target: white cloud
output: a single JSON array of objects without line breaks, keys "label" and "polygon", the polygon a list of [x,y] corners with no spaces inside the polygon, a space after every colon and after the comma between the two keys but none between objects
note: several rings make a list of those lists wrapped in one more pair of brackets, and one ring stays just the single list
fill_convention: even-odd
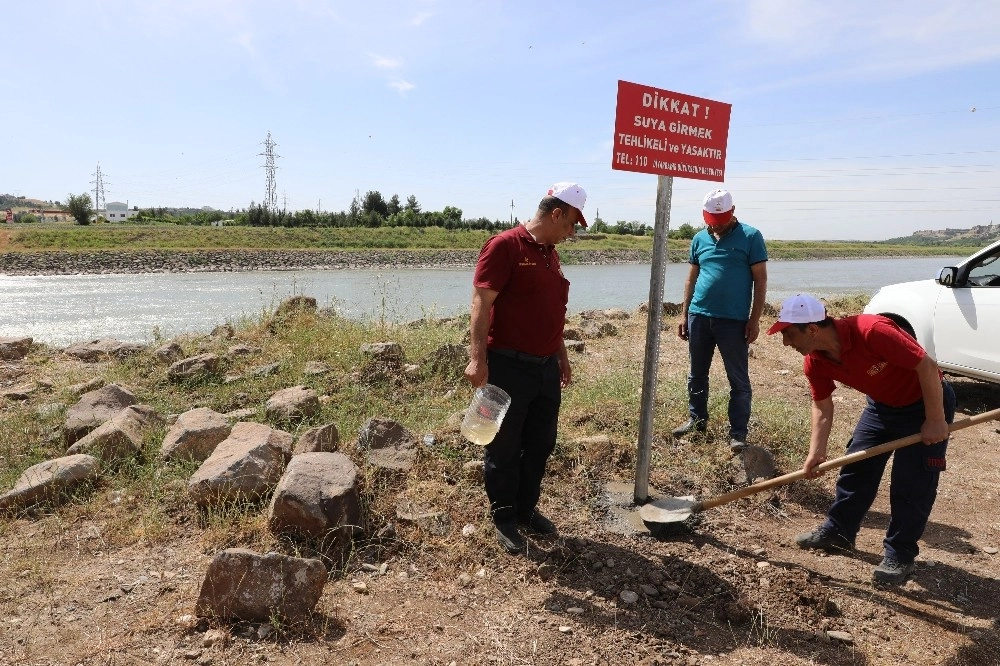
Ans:
[{"label": "white cloud", "polygon": [[394,69],[400,67],[402,63],[400,60],[393,58],[381,56],[373,54],[372,56],[372,60],[375,67],[383,69]]},{"label": "white cloud", "polygon": [[405,94],[416,87],[415,85],[407,81],[401,79],[397,79],[389,82],[389,86],[397,91],[401,94]]}]

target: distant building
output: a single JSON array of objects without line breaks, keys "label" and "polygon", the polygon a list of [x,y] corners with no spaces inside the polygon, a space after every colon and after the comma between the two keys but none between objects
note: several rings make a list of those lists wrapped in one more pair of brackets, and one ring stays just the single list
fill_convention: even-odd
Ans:
[{"label": "distant building", "polygon": [[105,217],[110,222],[123,222],[134,215],[138,213],[138,207],[129,208],[127,203],[115,202],[106,203]]}]

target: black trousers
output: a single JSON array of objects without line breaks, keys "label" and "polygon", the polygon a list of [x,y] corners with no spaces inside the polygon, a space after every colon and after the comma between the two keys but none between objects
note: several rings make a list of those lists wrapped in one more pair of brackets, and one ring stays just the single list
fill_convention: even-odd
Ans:
[{"label": "black trousers", "polygon": [[555,447],[558,417],[561,400],[560,373],[557,357],[553,355],[545,362],[540,364],[488,352],[489,369],[488,381],[506,391],[511,397],[511,405],[493,442],[485,448],[484,461],[485,485],[494,522],[505,522],[530,517],[538,501],[547,460]]}]

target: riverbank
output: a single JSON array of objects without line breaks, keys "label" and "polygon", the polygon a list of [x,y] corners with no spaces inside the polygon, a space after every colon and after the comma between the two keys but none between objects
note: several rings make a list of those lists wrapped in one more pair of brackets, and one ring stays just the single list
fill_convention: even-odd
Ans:
[{"label": "riverbank", "polygon": [[[479,249],[389,249],[333,250],[289,249],[115,250],[103,249],[72,251],[24,251],[0,252],[0,275],[14,276],[223,272],[304,270],[460,268],[474,268]],[[801,242],[776,241],[769,243],[770,260],[857,259],[916,256],[967,256],[972,250],[968,248],[935,248],[937,253],[928,253],[927,249],[901,246],[852,246],[841,243],[812,243],[806,246]],[[652,251],[643,249],[582,249],[571,243],[558,249],[563,265],[623,265],[652,263]],[[669,261],[674,263],[686,261],[688,245],[671,243],[668,247]]]},{"label": "riverbank", "polygon": [[[0,253],[0,274],[15,276],[38,275],[117,274],[305,270],[420,268],[473,268],[480,252],[470,249],[438,250],[373,250],[351,251],[295,250],[214,250],[180,251],[151,250],[131,251],[116,250],[68,252],[64,251]],[[565,264],[612,265],[647,263],[651,262],[651,253],[643,250],[581,250],[564,249],[559,252]]]}]

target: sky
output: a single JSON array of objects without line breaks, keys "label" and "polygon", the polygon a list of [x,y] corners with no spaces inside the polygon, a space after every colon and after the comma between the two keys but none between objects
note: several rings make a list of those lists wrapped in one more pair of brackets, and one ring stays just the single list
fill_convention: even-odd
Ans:
[{"label": "sky", "polygon": [[[1000,223],[1000,7],[996,0],[819,1],[731,0],[621,2],[496,0],[284,0],[35,0],[3,3],[0,37],[0,77],[6,97],[0,116],[0,192],[62,202],[68,194],[93,193],[99,165],[106,199],[136,206],[243,208],[266,197],[265,139],[275,141],[277,204],[290,210],[346,211],[354,195],[377,189],[385,198],[414,196],[425,211],[457,206],[466,218],[528,219],[551,183],[575,180],[588,191],[587,218],[653,224],[658,176],[611,169],[618,80],[732,104],[724,187],[732,192],[738,217],[770,238],[881,240],[927,230]],[[675,177],[669,224],[700,224],[702,197],[720,183]]]}]

